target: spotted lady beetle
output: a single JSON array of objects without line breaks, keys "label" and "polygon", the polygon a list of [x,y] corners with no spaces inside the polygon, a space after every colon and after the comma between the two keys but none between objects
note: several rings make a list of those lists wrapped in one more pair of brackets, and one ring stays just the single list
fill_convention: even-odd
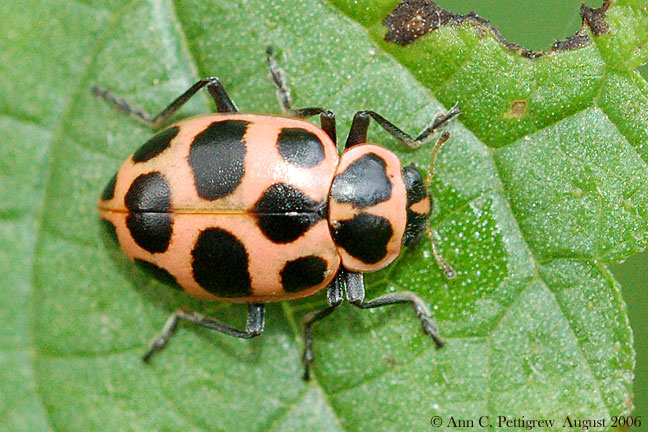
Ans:
[{"label": "spotted lady beetle", "polygon": [[[367,109],[356,113],[341,157],[337,152],[335,116],[330,110],[314,107],[292,110],[289,89],[269,47],[268,66],[285,116],[240,113],[217,78],[201,79],[154,118],[100,87],[93,87],[92,93],[152,127],[159,127],[200,89],[206,87],[219,113],[200,116],[178,122],[154,136],[128,158],[106,186],[98,203],[99,215],[116,236],[123,252],[159,278],[174,282],[192,296],[203,299],[248,303],[248,315],[245,331],[184,308],[172,314],[143,357],[145,362],[168,342],[181,319],[245,340],[263,333],[265,303],[306,297],[326,288],[329,307],[305,316],[304,335],[304,379],[308,379],[313,356],[311,327],[341,304],[344,292],[350,304],[365,309],[400,303],[411,303],[423,327],[439,347],[442,343],[428,305],[413,292],[394,292],[366,302],[363,274],[384,268],[398,256],[403,246],[415,246],[426,231],[431,204],[422,174],[412,164],[403,168],[397,156],[384,148],[367,142],[367,133],[371,118],[406,147],[414,149],[428,141],[436,130],[460,113],[457,107],[438,117],[415,139],[381,116]],[[433,243],[433,254],[448,276],[453,277],[453,270],[439,258]],[[320,116],[321,128],[305,121],[304,117]],[[446,131],[437,142],[430,162],[448,136]]]}]

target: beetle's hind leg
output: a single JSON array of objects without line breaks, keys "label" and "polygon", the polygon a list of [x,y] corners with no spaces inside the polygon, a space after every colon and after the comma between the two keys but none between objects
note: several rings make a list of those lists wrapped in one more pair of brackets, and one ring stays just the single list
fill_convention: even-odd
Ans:
[{"label": "beetle's hind leg", "polygon": [[245,332],[239,330],[219,321],[192,311],[181,309],[176,310],[167,320],[161,332],[151,343],[146,353],[141,357],[146,364],[155,353],[163,348],[176,331],[179,320],[185,320],[210,329],[235,337],[245,339],[249,339],[259,335],[263,332],[265,321],[265,304],[260,304],[250,303],[248,306],[248,314]]},{"label": "beetle's hind leg", "polygon": [[362,273],[347,272],[345,280],[347,300],[353,305],[362,309],[368,309],[395,304],[406,303],[410,303],[414,310],[422,325],[424,332],[431,337],[439,348],[444,345],[438,333],[438,327],[432,316],[429,306],[419,297],[414,293],[409,291],[405,291],[387,294],[367,302],[364,301],[365,291],[363,277]]},{"label": "beetle's hind leg", "polygon": [[318,107],[310,107],[299,109],[293,109],[291,106],[292,103],[290,91],[286,83],[285,75],[284,71],[279,68],[276,61],[273,48],[270,46],[266,48],[268,67],[272,81],[276,88],[277,97],[284,113],[298,117],[304,118],[319,115],[322,129],[324,130],[334,143],[336,143],[336,125],[335,114],[330,110]]},{"label": "beetle's hind leg", "polygon": [[154,116],[147,112],[133,105],[124,99],[117,97],[110,91],[95,85],[90,89],[95,96],[102,98],[118,110],[123,112],[151,127],[156,128],[162,125],[179,109],[186,103],[201,89],[206,86],[216,105],[218,112],[237,112],[238,110],[236,106],[227,93],[218,78],[212,77],[199,80],[158,114]]}]

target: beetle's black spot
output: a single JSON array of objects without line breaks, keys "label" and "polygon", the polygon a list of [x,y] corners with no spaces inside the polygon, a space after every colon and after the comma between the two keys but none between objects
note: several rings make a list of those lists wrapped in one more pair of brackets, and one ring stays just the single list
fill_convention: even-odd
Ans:
[{"label": "beetle's black spot", "polygon": [[209,292],[217,296],[230,298],[251,296],[251,282],[248,270],[248,254],[242,243],[233,234],[218,228],[209,228],[200,233],[192,253],[193,258],[192,265],[195,280],[202,287]]},{"label": "beetle's black spot", "polygon": [[409,209],[407,211],[407,222],[403,240],[405,246],[413,247],[419,243],[425,231],[428,215],[417,213]]},{"label": "beetle's black spot", "polygon": [[276,183],[265,190],[262,196],[255,205],[254,212],[260,214],[279,214],[302,213],[316,213],[321,212],[322,205],[314,201],[307,196],[300,190],[293,186],[285,183]]},{"label": "beetle's black spot", "polygon": [[103,191],[101,195],[101,200],[106,201],[110,200],[114,197],[115,189],[116,185],[117,173],[115,173],[106,186]]},{"label": "beetle's black spot", "polygon": [[115,245],[118,244],[118,239],[115,225],[110,221],[106,219],[101,219],[102,226],[104,234],[109,238],[111,242],[113,242]]},{"label": "beetle's black spot", "polygon": [[312,200],[298,189],[290,185],[282,183],[277,183],[268,188],[257,202],[253,210],[256,216],[258,224],[266,237],[276,243],[288,243],[297,239],[322,218],[323,206]]},{"label": "beetle's black spot", "polygon": [[321,219],[319,215],[312,213],[301,213],[289,215],[284,214],[266,215],[257,215],[258,224],[266,237],[274,243],[284,244],[292,242],[299,238]]},{"label": "beetle's black spot", "polygon": [[323,282],[326,276],[327,264],[325,260],[317,256],[311,255],[287,262],[280,273],[282,284],[285,291],[293,293],[315,286]]},{"label": "beetle's black spot", "polygon": [[132,212],[167,212],[170,207],[170,189],[168,184],[160,172],[156,171],[138,176],[133,182],[125,196],[125,206]]},{"label": "beetle's black spot", "polygon": [[141,175],[134,180],[125,197],[125,205],[130,211],[126,220],[127,226],[136,243],[144,249],[152,253],[159,253],[167,250],[172,234],[172,218],[168,211],[170,207],[170,188],[159,171]]},{"label": "beetle's black spot", "polygon": [[362,213],[349,220],[338,221],[338,225],[333,232],[335,243],[344,249],[352,256],[367,264],[374,264],[384,259],[387,254],[387,245],[393,234],[393,230],[389,221],[384,218],[366,213]]},{"label": "beetle's black spot", "polygon": [[277,143],[279,151],[284,160],[293,165],[306,168],[310,168],[315,166],[325,159],[324,147],[322,143],[316,135],[306,130],[298,128],[285,128],[281,130]]},{"label": "beetle's black spot", "polygon": [[366,208],[387,200],[391,197],[392,189],[392,185],[386,174],[386,164],[384,160],[376,154],[368,153],[349,165],[346,170],[335,177],[331,190],[331,197],[341,203],[349,203],[358,208]]},{"label": "beetle's black spot", "polygon": [[167,213],[160,213],[138,212],[129,214],[126,220],[127,226],[133,238],[138,245],[149,252],[154,253],[158,253],[165,252],[168,248],[172,233],[172,217]]},{"label": "beetle's black spot", "polygon": [[175,277],[165,269],[162,268],[150,262],[143,260],[139,259],[135,259],[135,263],[144,271],[148,274],[152,276],[157,280],[175,289],[182,290],[182,287],[178,283]]},{"label": "beetle's black spot", "polygon": [[402,169],[403,179],[407,193],[407,222],[403,239],[404,245],[409,246],[414,246],[419,243],[424,233],[426,227],[428,215],[419,213],[412,211],[409,207],[428,197],[428,195],[423,178],[419,170],[412,164]]},{"label": "beetle's black spot", "polygon": [[412,164],[402,169],[403,179],[407,193],[407,205],[408,207],[415,203],[416,203],[427,197],[427,192],[422,175],[418,169]]},{"label": "beetle's black spot", "polygon": [[163,131],[157,134],[150,139],[137,150],[134,153],[132,158],[134,162],[138,163],[145,162],[157,156],[169,147],[172,140],[176,137],[179,132],[180,128],[176,126],[174,126]]},{"label": "beetle's black spot", "polygon": [[189,157],[189,162],[193,172],[198,195],[204,199],[215,200],[226,196],[234,191],[240,183],[244,174],[244,160],[246,152],[246,147],[243,138],[249,122],[240,120],[227,120],[213,123],[202,132],[196,136],[191,146]]}]

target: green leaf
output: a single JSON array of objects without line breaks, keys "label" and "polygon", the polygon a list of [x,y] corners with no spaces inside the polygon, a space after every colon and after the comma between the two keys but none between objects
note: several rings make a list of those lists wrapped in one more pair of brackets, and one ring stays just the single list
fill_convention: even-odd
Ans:
[{"label": "green leaf", "polygon": [[[0,138],[0,320],[0,426],[6,431],[428,430],[431,415],[471,419],[488,414],[497,430],[496,416],[519,418],[606,418],[631,412],[634,357],[631,333],[619,287],[606,267],[645,248],[648,238],[648,86],[634,70],[648,59],[645,3],[619,0],[607,9],[606,32],[583,31],[592,41],[580,48],[529,59],[504,47],[488,28],[468,22],[444,26],[406,46],[385,42],[383,19],[396,5],[395,1],[318,2],[181,0],[56,2],[24,0],[0,4]],[[423,128],[438,113],[458,102],[464,114],[448,128],[454,135],[439,154],[432,189],[435,198],[432,225],[437,230],[441,254],[459,271],[457,279],[445,280],[432,258],[429,241],[405,253],[389,268],[368,276],[368,299],[393,290],[414,290],[432,305],[447,345],[438,351],[421,330],[411,310],[400,306],[364,312],[346,305],[316,327],[314,380],[307,384],[301,380],[301,319],[306,312],[325,306],[324,296],[269,306],[266,333],[260,338],[245,342],[183,324],[167,348],[145,367],[138,357],[174,309],[186,306],[242,327],[245,306],[199,302],[172,291],[137,270],[102,236],[95,207],[99,192],[124,159],[152,133],[91,96],[89,89],[95,82],[155,113],[200,77],[219,76],[243,111],[279,112],[263,55],[268,43],[277,48],[297,106],[324,106],[337,112],[342,139],[356,110],[372,108],[411,133]],[[370,139],[396,151],[404,161],[426,169],[432,146],[408,152],[377,127],[371,128]],[[199,96],[177,118],[213,110],[206,95]]]}]

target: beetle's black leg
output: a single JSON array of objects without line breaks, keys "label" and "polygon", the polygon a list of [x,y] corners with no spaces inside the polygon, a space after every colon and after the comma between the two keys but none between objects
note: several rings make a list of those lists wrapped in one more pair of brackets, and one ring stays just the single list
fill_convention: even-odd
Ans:
[{"label": "beetle's black leg", "polygon": [[327,134],[330,137],[334,144],[338,144],[337,143],[336,120],[335,115],[332,111],[326,109],[314,107],[292,110],[292,114],[298,117],[308,117],[319,114],[321,127]]},{"label": "beetle's black leg", "polygon": [[177,98],[159,114],[153,116],[147,112],[114,95],[108,90],[94,85],[91,90],[94,95],[103,99],[110,103],[117,109],[154,128],[158,127],[165,123],[173,114],[187,102],[202,88],[206,86],[208,91],[214,100],[218,112],[237,112],[238,110],[235,104],[230,98],[218,78],[212,77],[200,80],[193,85],[185,92]]},{"label": "beetle's black leg", "polygon": [[284,113],[299,117],[310,117],[316,115],[320,115],[321,128],[324,130],[334,143],[336,143],[336,127],[335,116],[333,112],[329,110],[317,107],[310,107],[299,109],[293,109],[291,106],[291,96],[290,91],[286,84],[285,75],[283,71],[278,66],[274,55],[273,48],[270,46],[266,49],[268,66],[273,83],[276,88],[278,100]]},{"label": "beetle's black leg", "polygon": [[343,292],[342,277],[339,272],[327,288],[327,298],[329,306],[325,309],[307,314],[304,318],[304,342],[305,346],[303,356],[304,369],[303,380],[310,380],[310,365],[314,359],[313,348],[312,325],[316,322],[330,315],[343,301]]},{"label": "beetle's black leg", "polygon": [[442,347],[443,343],[438,334],[438,328],[435,322],[432,318],[432,313],[428,305],[419,297],[414,293],[409,291],[405,291],[387,294],[367,302],[364,301],[365,291],[363,277],[361,273],[346,272],[345,277],[346,293],[348,301],[352,304],[362,309],[369,309],[389,305],[403,303],[410,303],[412,306],[423,327],[424,332],[432,337],[437,347]]},{"label": "beetle's black leg", "polygon": [[148,349],[141,359],[145,362],[148,362],[154,353],[162,349],[173,335],[177,327],[179,320],[185,320],[210,329],[215,330],[234,337],[245,339],[249,339],[259,335],[263,332],[265,321],[265,304],[260,304],[250,303],[248,306],[248,314],[245,332],[241,331],[226,324],[211,318],[189,310],[179,309],[174,312],[167,320],[161,332],[151,343]]},{"label": "beetle's black leg", "polygon": [[368,111],[358,111],[354,116],[347,140],[345,144],[345,149],[353,146],[359,144],[367,142],[367,137],[368,129],[371,117]]},{"label": "beetle's black leg", "polygon": [[416,149],[426,142],[429,137],[438,129],[460,114],[460,109],[455,105],[446,113],[438,115],[431,124],[427,127],[415,138],[406,133],[385,118],[373,111],[367,110],[357,112],[354,117],[353,121],[345,147],[348,148],[354,145],[366,142],[369,119],[372,118],[386,131],[407,147],[412,149]]}]

